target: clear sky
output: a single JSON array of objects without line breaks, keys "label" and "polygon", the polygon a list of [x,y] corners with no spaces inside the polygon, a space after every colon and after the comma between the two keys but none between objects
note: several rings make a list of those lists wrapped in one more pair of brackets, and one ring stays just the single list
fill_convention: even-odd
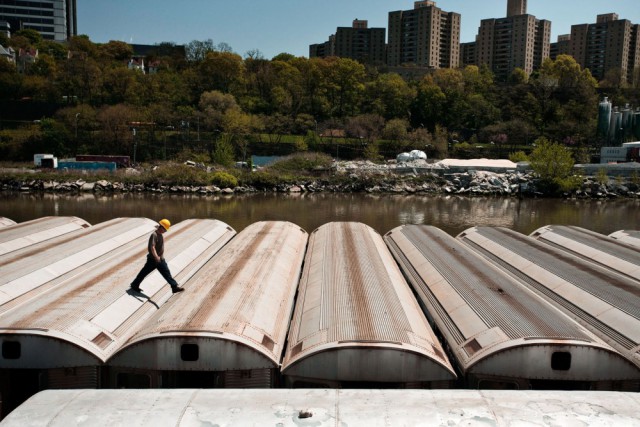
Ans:
[{"label": "clear sky", "polygon": [[[388,11],[413,9],[413,0],[176,0],[77,0],[78,16],[78,33],[87,35],[96,43],[118,40],[136,44],[156,44],[162,42],[185,44],[191,41],[212,39],[215,43],[226,42],[237,53],[244,56],[247,51],[258,49],[268,60],[283,51],[298,56],[308,56],[308,45],[322,43],[341,26],[351,26],[353,19],[369,20],[369,27],[388,27]],[[638,0],[528,0],[528,13],[552,22],[552,43],[561,34],[569,34],[571,25],[596,22],[596,15],[613,12],[635,24],[640,24],[640,5]],[[436,2],[437,6],[446,11],[460,13],[462,17],[461,42],[474,41],[481,19],[505,17],[507,0],[441,0]]]}]

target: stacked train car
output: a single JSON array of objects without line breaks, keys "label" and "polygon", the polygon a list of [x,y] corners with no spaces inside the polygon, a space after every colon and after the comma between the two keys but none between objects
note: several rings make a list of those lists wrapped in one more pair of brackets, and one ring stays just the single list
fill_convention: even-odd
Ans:
[{"label": "stacked train car", "polygon": [[610,234],[609,237],[619,240],[628,244],[635,247],[640,247],[640,231],[636,230],[620,230]]},{"label": "stacked train car", "polygon": [[282,369],[288,385],[295,387],[331,387],[416,388],[447,387],[456,375],[442,348],[379,234],[365,224],[336,222],[324,225],[312,233],[306,258]]},{"label": "stacked train car", "polygon": [[629,243],[579,229],[554,226],[539,229],[530,237],[502,228],[474,227],[454,238],[430,226],[407,226],[396,228],[383,237],[362,223],[332,222],[308,234],[293,223],[274,221],[257,222],[237,234],[230,226],[215,220],[187,220],[174,225],[166,236],[165,257],[175,278],[186,291],[174,297],[159,272],[146,277],[141,294],[126,290],[145,260],[148,236],[158,224],[146,218],[118,218],[92,226],[74,217],[51,217],[0,228],[0,395],[3,414],[39,390],[54,388],[261,388],[273,387],[384,388],[479,388],[640,390],[640,281],[634,268],[639,251]]},{"label": "stacked train car", "polygon": [[0,228],[0,256],[23,248],[79,230],[90,227],[90,224],[84,220],[76,217],[63,217],[45,217],[9,226],[5,228]]},{"label": "stacked train car", "polygon": [[16,224],[15,221],[5,217],[0,217],[0,228],[2,228],[15,225]]},{"label": "stacked train car", "polygon": [[614,382],[640,378],[640,370],[606,343],[552,306],[504,272],[489,263],[460,242],[435,227],[414,225],[398,227],[385,235],[385,239],[405,275],[414,288],[429,317],[443,337],[463,379],[462,385],[471,388],[555,389],[609,389]]},{"label": "stacked train car", "polygon": [[627,243],[580,227],[570,226],[549,225],[541,228],[531,233],[531,237],[572,254],[610,270],[640,281],[640,249]]},{"label": "stacked train car", "polygon": [[[550,302],[595,334],[640,368],[640,285],[638,281],[535,239],[505,228],[475,227],[462,232],[458,237],[464,243]],[[611,389],[640,391],[640,384],[634,377],[611,384]]]},{"label": "stacked train car", "polygon": [[[146,321],[171,295],[171,290],[158,272],[151,273],[145,281],[145,294],[129,293],[129,284],[144,262],[148,236],[156,226],[156,222],[145,219],[122,219],[86,229],[84,234],[69,242],[45,250],[39,245],[27,248],[33,251],[29,263],[20,259],[2,267],[9,277],[0,288],[6,301],[0,308],[0,339],[2,343],[2,356],[0,360],[0,390],[5,411],[39,390],[51,388],[94,388],[108,386],[103,365]],[[188,220],[175,225],[165,238],[168,247],[164,255],[177,282],[184,283],[236,233],[226,224],[212,220]]]},{"label": "stacked train car", "polygon": [[307,233],[299,227],[287,222],[258,222],[244,229],[192,278],[185,286],[186,291],[156,313],[109,362],[112,383],[119,387],[205,387],[271,387],[277,384],[281,359],[308,237]]}]

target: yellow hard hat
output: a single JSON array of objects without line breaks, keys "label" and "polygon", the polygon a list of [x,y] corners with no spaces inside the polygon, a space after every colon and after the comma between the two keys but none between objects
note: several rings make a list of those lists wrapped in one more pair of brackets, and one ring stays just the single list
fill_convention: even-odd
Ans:
[{"label": "yellow hard hat", "polygon": [[169,220],[167,219],[163,219],[159,221],[159,223],[167,232],[170,228],[171,224]]}]

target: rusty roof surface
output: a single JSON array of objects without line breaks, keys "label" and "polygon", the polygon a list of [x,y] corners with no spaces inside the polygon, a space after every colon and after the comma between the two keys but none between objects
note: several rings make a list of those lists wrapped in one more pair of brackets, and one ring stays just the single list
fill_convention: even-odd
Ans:
[{"label": "rusty roof surface", "polygon": [[622,241],[626,243],[635,247],[640,247],[640,231],[636,230],[621,230],[610,234],[609,237]]},{"label": "rusty roof surface", "polygon": [[[54,353],[62,353],[60,342],[73,344],[65,348],[77,347],[103,362],[136,331],[171,297],[171,290],[157,270],[150,274],[142,283],[143,294],[130,293],[129,285],[146,260],[148,238],[157,223],[147,220],[152,224],[150,229],[145,221],[127,222],[129,227],[146,228],[143,234],[109,253],[80,274],[68,275],[54,287],[49,286],[35,298],[4,312],[0,317],[0,334],[6,337],[35,336],[43,338],[39,356],[34,363],[32,357],[25,355],[25,362],[32,361],[31,369],[40,366],[52,367],[47,362],[61,356]],[[165,258],[175,279],[182,285],[235,235],[235,231],[219,220],[186,220],[174,225],[165,236]],[[111,232],[97,240],[93,240],[87,250],[100,248],[106,244],[110,245]],[[4,360],[0,361],[10,367],[20,366],[21,361]],[[58,366],[66,366],[64,360],[57,359]],[[57,351],[46,352],[49,345],[53,346]],[[52,258],[50,265],[55,264],[56,260]]]},{"label": "rusty roof surface", "polygon": [[[501,370],[505,376],[510,368],[520,377],[551,378],[558,376],[547,361],[550,352],[570,349],[573,356],[571,377],[575,379],[619,379],[620,375],[640,377],[640,372],[608,345],[510,276],[440,229],[424,225],[406,225],[394,229],[383,237],[407,278],[444,336],[463,370],[477,371],[490,364],[488,358],[502,358],[511,361],[511,367],[504,363]],[[609,369],[609,376],[602,376],[602,370],[593,375],[592,364],[597,361],[592,354],[599,351],[601,366],[606,363],[606,370],[616,363],[616,369]],[[581,372],[577,368],[581,363],[579,355],[586,357],[582,365],[587,368]],[[529,352],[528,362],[523,364],[518,357]],[[567,372],[560,372],[561,378],[567,379]],[[530,360],[541,360],[545,363],[536,364]],[[581,347],[588,347],[584,352],[577,351]],[[481,366],[476,365],[482,360]]]},{"label": "rusty roof surface", "polygon": [[492,227],[473,227],[461,233],[458,238],[473,249],[513,275],[589,329],[638,366],[640,365],[640,284],[635,280],[608,270],[596,264],[506,228]]},{"label": "rusty roof surface", "polygon": [[[169,369],[167,364],[174,365],[181,358],[172,354],[159,354],[154,362],[150,362],[145,356],[157,354],[156,345],[167,346],[158,341],[169,341],[181,337],[189,337],[192,342],[210,346],[206,354],[217,354],[207,360],[198,361],[208,370],[251,369],[259,367],[278,367],[281,359],[309,234],[297,225],[281,221],[265,221],[252,224],[243,230],[199,271],[185,286],[184,296],[173,300],[154,315],[150,320],[113,359],[111,364],[128,366],[147,366],[154,363],[157,369]],[[243,363],[268,363],[269,366],[247,366]],[[197,369],[198,363],[188,363],[189,369]],[[217,343],[205,342],[216,339]]]},{"label": "rusty roof surface", "polygon": [[144,218],[118,218],[93,226],[68,233],[0,256],[0,314],[14,305],[36,296],[70,277],[92,268],[104,256],[108,256],[118,249],[134,240],[151,232],[156,226],[157,222]]},{"label": "rusty roof surface", "polygon": [[[430,327],[416,300],[381,237],[375,230],[361,223],[349,222],[333,222],[322,226],[311,234],[288,340],[288,345],[283,364],[283,373],[305,376],[322,375],[334,375],[334,380],[362,380],[366,378],[404,381],[413,374],[414,381],[423,381],[453,378],[453,370],[441,346]],[[373,349],[365,359],[372,364],[363,363],[348,368],[340,365],[340,352],[345,360],[356,353],[352,349],[359,350]],[[402,357],[417,363],[412,369],[403,370]],[[376,356],[386,358],[386,364],[376,365]],[[385,365],[381,371],[370,368]]]},{"label": "rusty roof surface", "polygon": [[585,259],[596,263],[604,267],[628,276],[640,281],[640,249],[619,240],[576,226],[547,225],[531,233],[531,237]]},{"label": "rusty roof surface", "polygon": [[15,221],[5,217],[0,217],[0,228],[16,225]]},{"label": "rusty roof surface", "polygon": [[76,217],[62,216],[51,216],[40,218],[6,227],[0,229],[0,256],[40,242],[44,241],[75,231],[90,227],[90,224],[84,220]]}]

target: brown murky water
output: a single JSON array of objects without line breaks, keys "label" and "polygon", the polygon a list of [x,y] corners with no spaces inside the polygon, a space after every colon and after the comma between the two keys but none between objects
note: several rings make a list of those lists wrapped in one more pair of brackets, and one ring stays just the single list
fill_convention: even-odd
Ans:
[{"label": "brown murky water", "polygon": [[168,218],[174,223],[191,218],[216,218],[228,224],[238,231],[255,222],[265,220],[280,220],[292,222],[310,232],[321,225],[333,221],[356,221],[365,223],[383,234],[400,225],[407,224],[427,224],[435,226],[454,236],[471,226],[502,226],[527,234],[542,226],[551,224],[576,225],[604,234],[624,229],[640,229],[640,200],[572,201],[554,199],[476,198],[452,196],[383,195],[351,194],[260,194],[223,196],[124,194],[100,196],[90,194],[78,195],[0,193],[0,215],[21,222],[45,216],[77,216],[93,224],[119,217],[147,217],[153,219]]}]

